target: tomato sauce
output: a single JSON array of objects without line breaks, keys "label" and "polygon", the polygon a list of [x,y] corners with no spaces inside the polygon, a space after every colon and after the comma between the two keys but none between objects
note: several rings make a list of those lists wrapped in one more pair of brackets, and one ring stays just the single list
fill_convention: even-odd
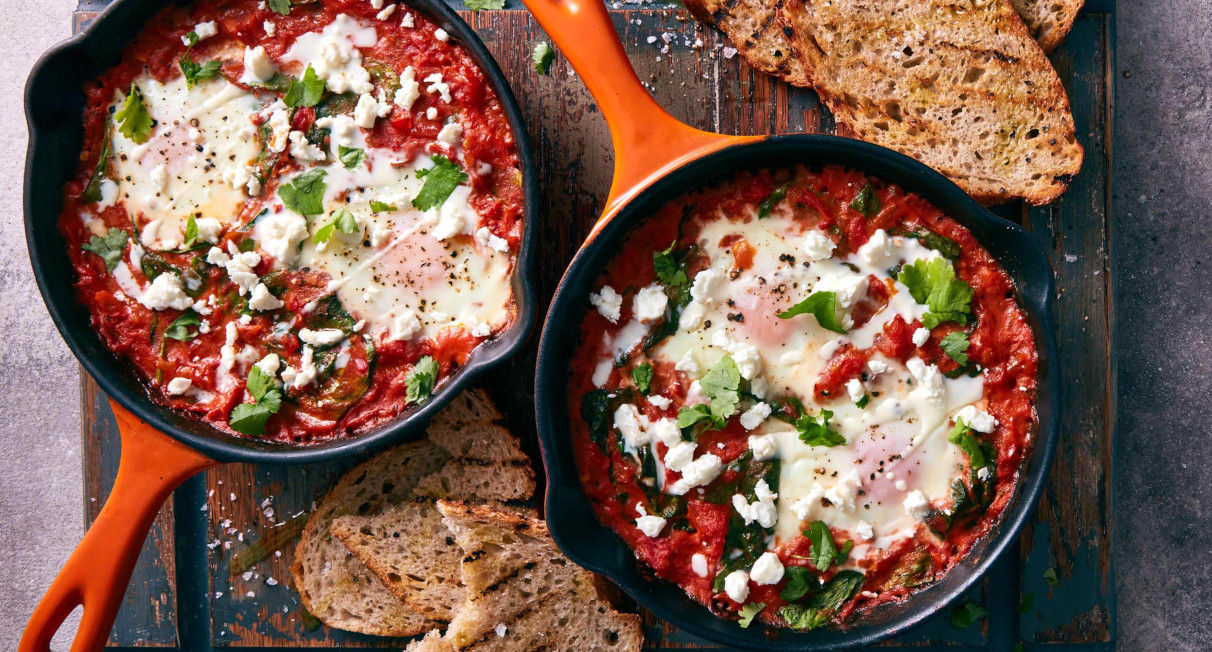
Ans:
[{"label": "tomato sauce", "polygon": [[[752,219],[754,207],[782,185],[794,216],[806,231],[817,228],[835,243],[834,257],[856,252],[877,230],[927,232],[952,240],[961,250],[954,260],[955,275],[973,289],[969,358],[984,372],[983,397],[999,425],[993,433],[980,436],[996,450],[996,492],[979,515],[937,533],[921,523],[917,532],[855,562],[864,575],[861,588],[829,615],[832,622],[843,626],[855,613],[901,598],[941,577],[996,525],[1014,494],[1021,467],[1033,448],[1038,357],[1034,337],[1009,276],[966,228],[917,195],[852,170],[830,166],[814,172],[806,169],[746,172],[673,201],[634,229],[600,277],[597,287],[640,288],[656,282],[653,246],[675,241],[694,242],[704,225],[723,216],[740,221]],[[699,554],[716,561],[724,550],[732,505],[710,503],[693,490],[685,495],[686,524],[652,538],[636,527],[636,506],[652,501],[635,458],[622,452],[620,432],[611,430],[605,445],[594,440],[581,410],[595,388],[625,388],[632,382],[625,368],[613,368],[604,384],[594,377],[599,355],[594,345],[631,319],[630,301],[614,324],[596,310],[588,310],[580,327],[581,345],[571,365],[570,394],[571,428],[580,481],[601,522],[615,531],[656,576],[681,586],[688,595],[724,618],[737,618],[738,605],[713,586],[713,572],[702,576],[692,570],[692,556]],[[901,361],[917,356],[945,373],[960,367],[939,348],[943,336],[962,327],[950,322],[934,328],[927,343],[917,347],[911,339],[920,322],[907,323],[899,316],[888,321],[869,349],[842,345],[829,360],[812,391],[820,401],[843,393],[846,380],[860,376],[865,362],[876,353]],[[723,429],[704,431],[696,441],[696,456],[708,451],[718,456],[727,469],[703,489],[708,493],[736,478],[726,465],[746,453],[748,432],[733,418]],[[649,391],[676,398],[665,410],[646,403],[640,409],[649,420],[677,417],[677,403],[686,397],[691,378],[668,363],[656,363]],[[788,625],[777,613],[788,602],[779,595],[789,582],[786,577],[775,585],[752,586],[747,602],[765,604],[758,618],[779,627]],[[810,542],[803,536],[780,543],[775,551],[784,567],[806,567],[823,582],[839,573],[836,567],[820,572],[809,566]],[[889,287],[872,282],[854,314],[856,325],[873,318],[888,301]],[[871,188],[880,208],[868,214],[850,205],[865,185]],[[748,265],[753,253],[743,240],[730,242],[738,268]],[[691,256],[686,269],[692,278],[702,264]],[[664,468],[666,486],[681,476]],[[669,448],[663,443],[653,444],[662,456]]]},{"label": "tomato sauce", "polygon": [[[279,15],[255,0],[234,0],[167,9],[153,16],[124,52],[120,62],[84,89],[87,101],[83,125],[84,136],[77,174],[65,186],[65,206],[59,222],[76,274],[76,288],[102,341],[147,381],[150,399],[236,435],[228,423],[233,407],[247,400],[244,378],[203,409],[197,401],[168,394],[163,387],[169,378],[189,378],[194,386],[214,389],[228,322],[236,324],[241,344],[252,344],[258,359],[269,353],[280,354],[283,364],[298,364],[300,343],[292,334],[269,338],[279,320],[267,313],[240,314],[241,300],[222,266],[205,265],[206,251],[156,253],[162,265],[196,271],[202,287],[192,297],[215,306],[209,329],[184,342],[166,336],[166,330],[184,311],[170,309],[155,312],[124,296],[102,258],[81,248],[95,235],[81,215],[94,215],[106,228],[126,231],[131,242],[139,242],[139,233],[121,201],[100,211],[83,197],[104,152],[113,99],[124,94],[138,76],[147,74],[162,82],[182,76],[178,61],[186,49],[182,39],[200,23],[215,21],[218,34],[200,41],[190,49],[194,60],[220,59],[222,77],[244,88],[242,48],[261,46],[277,62],[299,35],[320,30],[341,13],[373,24],[379,38],[373,46],[360,48],[367,66],[385,67],[397,74],[412,65],[418,80],[441,72],[453,98],[448,104],[425,92],[407,110],[397,105],[366,134],[367,146],[392,149],[407,155],[443,153],[435,141],[444,119],[454,114],[463,129],[461,146],[465,167],[472,171],[470,204],[491,234],[503,239],[514,252],[522,244],[524,207],[519,152],[501,101],[469,53],[456,42],[433,38],[437,25],[402,2],[390,20],[377,20],[378,11],[367,0],[326,0],[293,4],[288,15]],[[307,392],[286,391],[282,409],[269,418],[263,439],[303,445],[357,435],[393,419],[411,406],[406,400],[406,376],[424,355],[437,361],[443,381],[465,365],[477,346],[488,338],[452,326],[434,336],[411,341],[376,341],[370,336],[349,335],[348,364],[322,376]],[[306,306],[324,295],[328,275],[297,268],[272,274],[265,256],[254,272],[272,281],[286,310],[308,323]],[[261,201],[274,195],[276,174],[258,197],[250,197],[216,248],[224,250],[243,241],[245,225],[261,212]],[[303,131],[315,121],[314,110],[302,107],[294,115],[292,126]],[[278,172],[298,167],[284,155],[275,168]],[[146,284],[151,278],[135,268],[134,281]],[[412,12],[413,27],[400,25],[405,12]]]}]

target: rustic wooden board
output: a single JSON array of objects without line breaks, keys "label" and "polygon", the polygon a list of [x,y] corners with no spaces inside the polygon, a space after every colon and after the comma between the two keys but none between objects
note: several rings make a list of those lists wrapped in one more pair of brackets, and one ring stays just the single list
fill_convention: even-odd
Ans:
[{"label": "rustic wooden board", "polygon": [[[886,647],[949,650],[1010,650],[1021,640],[1027,649],[1110,650],[1115,630],[1110,501],[1114,401],[1113,322],[1109,274],[1111,141],[1114,2],[1094,0],[1080,18],[1071,37],[1053,58],[1070,94],[1079,133],[1087,152],[1085,168],[1062,200],[1048,208],[1003,207],[998,212],[1029,227],[1053,255],[1060,289],[1057,314],[1066,407],[1056,464],[1038,512],[1022,538],[1019,555],[1002,560],[969,599],[983,603],[991,613],[984,626],[956,631],[945,613]],[[232,557],[254,540],[288,531],[290,518],[307,510],[353,461],[300,467],[230,465],[212,470],[179,489],[153,526],[110,640],[114,648],[157,647],[179,650],[349,648],[401,649],[403,641],[365,637],[308,625],[289,582],[290,544],[248,569],[231,572]],[[543,190],[537,282],[541,315],[562,272],[600,211],[610,180],[612,158],[606,126],[584,86],[559,57],[546,78],[534,74],[529,58],[532,44],[546,38],[526,11],[464,13],[497,57],[523,107],[536,153]],[[651,92],[673,115],[695,126],[733,134],[832,132],[832,122],[813,93],[781,84],[752,71],[737,57],[724,59],[720,35],[697,27],[682,11],[660,9],[611,12],[638,73]],[[87,518],[92,523],[116,473],[119,443],[109,406],[91,378],[82,378]],[[535,337],[521,354],[483,379],[536,460],[532,374],[537,341]],[[721,649],[704,643],[644,613],[648,650]],[[81,10],[99,9],[107,0],[81,0]],[[78,28],[92,16],[84,10],[75,17]]]}]

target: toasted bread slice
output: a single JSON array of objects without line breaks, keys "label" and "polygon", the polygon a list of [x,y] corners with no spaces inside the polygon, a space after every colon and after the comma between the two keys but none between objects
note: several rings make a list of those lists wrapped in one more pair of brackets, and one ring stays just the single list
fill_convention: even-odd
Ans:
[{"label": "toasted bread slice", "polygon": [[1081,166],[1083,151],[1076,138],[1067,96],[1057,74],[1007,0],[965,0],[958,5],[948,0],[857,0],[841,3],[830,0],[785,0],[779,16],[814,85],[835,116],[840,134],[859,138],[905,153],[943,173],[980,201],[993,204],[1020,196],[1033,204],[1046,204],[1060,195]]},{"label": "toasted bread slice", "polygon": [[786,36],[777,20],[778,10],[784,0],[685,0],[685,6],[698,20],[711,25],[728,35],[738,52],[757,70],[777,77],[794,85],[806,87],[811,85],[801,62],[794,54],[791,42]]},{"label": "toasted bread slice", "polygon": [[443,637],[434,632],[409,647],[411,652],[450,652],[472,650],[480,652],[518,652],[538,649],[623,652],[639,651],[644,640],[638,616],[617,613],[596,589],[594,576],[571,563],[554,545],[542,520],[485,506],[439,501],[437,507],[464,553],[460,573],[469,593]]},{"label": "toasted bread slice", "polygon": [[431,630],[438,624],[399,602],[377,576],[347,550],[329,530],[333,521],[344,515],[377,513],[384,505],[408,500],[420,478],[439,470],[450,454],[426,440],[407,443],[371,458],[342,477],[311,514],[296,547],[291,572],[303,605],[317,618],[329,626],[350,631],[383,636],[412,636]]},{"label": "toasted bread slice", "polygon": [[1032,35],[1045,52],[1051,52],[1062,42],[1072,27],[1078,13],[1086,0],[1011,0],[1015,9],[1027,25]]}]

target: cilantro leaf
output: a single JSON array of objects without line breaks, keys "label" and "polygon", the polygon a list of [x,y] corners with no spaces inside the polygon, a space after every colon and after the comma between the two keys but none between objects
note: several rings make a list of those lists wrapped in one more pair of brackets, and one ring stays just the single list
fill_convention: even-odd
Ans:
[{"label": "cilantro leaf", "polygon": [[837,432],[829,429],[829,421],[834,414],[829,410],[823,408],[817,416],[802,415],[794,422],[799,434],[799,439],[807,445],[831,447],[846,444],[845,438]]},{"label": "cilantro leaf", "polygon": [[786,311],[777,314],[779,318],[786,319],[803,314],[812,314],[822,328],[845,335],[846,331],[837,317],[836,304],[836,293],[828,291],[819,291],[813,293],[802,301],[796,304]]},{"label": "cilantro leaf", "polygon": [[970,303],[973,297],[973,292],[969,284],[961,279],[956,279],[954,269],[951,263],[941,256],[935,258],[915,260],[912,264],[904,265],[897,276],[897,280],[906,286],[917,303],[928,306],[929,310],[922,318],[922,322],[925,327],[931,329],[944,322],[953,321],[962,325],[968,323],[970,316]]},{"label": "cilantro leaf", "polygon": [[398,210],[398,206],[375,200],[371,200],[370,205],[372,213],[376,213],[390,211],[394,211]]},{"label": "cilantro leaf", "polygon": [[554,51],[547,42],[540,42],[535,45],[532,55],[532,60],[534,69],[538,75],[546,75],[554,58]]},{"label": "cilantro leaf", "polygon": [[200,316],[192,309],[188,309],[172,322],[164,332],[164,336],[168,338],[180,341],[190,341],[197,337],[198,331],[190,332],[190,327],[197,326],[201,324]]},{"label": "cilantro leaf", "polygon": [[662,251],[654,252],[653,257],[653,264],[658,280],[668,286],[681,286],[689,283],[689,278],[673,252],[676,243],[676,239],[668,248]]},{"label": "cilantro leaf", "polygon": [[82,245],[82,249],[96,254],[104,260],[107,271],[112,273],[122,259],[123,251],[129,235],[121,229],[111,228],[104,237],[92,236],[88,243]]},{"label": "cilantro leaf", "polygon": [[970,346],[969,335],[961,330],[947,334],[942,340],[940,345],[944,353],[945,353],[958,364],[962,366],[967,364],[969,359],[966,353]]},{"label": "cilantro leaf", "polygon": [[505,0],[464,0],[464,3],[467,8],[473,11],[488,10],[497,10],[504,9],[505,5]]},{"label": "cilantro leaf", "polygon": [[288,90],[283,98],[283,102],[290,107],[314,107],[322,98],[325,88],[325,81],[318,78],[310,63],[305,70],[301,79],[292,82]]},{"label": "cilantro leaf", "polygon": [[192,47],[199,42],[200,38],[196,31],[190,30],[185,34],[185,38],[187,42],[187,47]]},{"label": "cilantro leaf", "polygon": [[106,170],[112,145],[111,137],[112,123],[107,122],[102,138],[102,142],[97,164],[92,177],[79,197],[80,201],[89,203],[98,202],[102,199],[101,185],[106,179]]},{"label": "cilantro leaf", "polygon": [[365,158],[365,153],[364,149],[358,148],[351,148],[344,145],[338,145],[338,158],[346,169],[353,169],[359,166]]},{"label": "cilantro leaf", "polygon": [[709,406],[705,404],[697,404],[689,406],[684,406],[679,409],[677,420],[677,426],[681,429],[690,427],[705,419],[711,419],[711,414]]},{"label": "cilantro leaf", "polygon": [[738,368],[731,356],[725,355],[707,372],[700,381],[700,385],[704,393],[711,399],[710,408],[713,419],[721,425],[731,416],[736,413],[740,398],[738,390],[740,385],[741,376]]},{"label": "cilantro leaf", "polygon": [[760,202],[758,210],[758,219],[764,218],[770,215],[774,208],[776,206],[785,199],[790,186],[790,182],[783,184],[776,188],[766,197]]},{"label": "cilantro leaf", "polygon": [[439,366],[435,359],[429,356],[424,356],[418,360],[413,369],[409,371],[405,379],[406,385],[406,404],[422,403],[431,395],[439,374]]},{"label": "cilantro leaf", "polygon": [[253,396],[256,401],[261,401],[268,391],[275,388],[274,379],[270,375],[265,373],[260,367],[253,366],[250,371],[246,384],[248,392]]},{"label": "cilantro leaf", "polygon": [[969,601],[965,601],[955,608],[951,615],[951,623],[955,629],[965,629],[970,627],[988,615],[988,611],[976,603]]},{"label": "cilantro leaf", "polygon": [[654,374],[654,370],[652,366],[649,362],[644,362],[631,370],[631,375],[638,391],[642,394],[646,395],[649,393],[650,387]]},{"label": "cilantro leaf", "polygon": [[864,409],[870,402],[870,395],[864,394],[865,395],[855,402],[856,407],[860,409]]},{"label": "cilantro leaf", "polygon": [[980,441],[971,428],[962,421],[957,419],[957,423],[948,436],[948,441],[959,446],[967,455],[972,469],[978,469],[986,466],[987,460]]},{"label": "cilantro leaf", "polygon": [[868,183],[859,191],[849,204],[850,208],[863,214],[869,217],[879,212],[881,205],[872,185]]},{"label": "cilantro leaf", "polygon": [[186,80],[187,88],[192,89],[201,81],[217,77],[221,67],[221,61],[217,60],[211,60],[201,64],[197,63],[192,59],[187,51],[179,60],[179,66]]},{"label": "cilantro leaf", "polygon": [[1050,567],[1044,572],[1043,577],[1050,588],[1055,587],[1059,582],[1059,580],[1056,569]]},{"label": "cilantro leaf", "polygon": [[417,176],[424,179],[424,184],[417,197],[412,200],[413,206],[422,211],[441,206],[454,190],[458,186],[469,178],[467,174],[442,154],[433,157],[434,167],[418,171]]},{"label": "cilantro leaf", "polygon": [[281,392],[276,388],[273,377],[265,373],[258,367],[254,366],[250,371],[246,385],[247,392],[254,398],[254,403],[242,403],[232,410],[228,424],[235,430],[243,434],[256,436],[265,434],[267,420],[281,409]]},{"label": "cilantro leaf", "polygon": [[278,194],[286,208],[304,216],[316,215],[323,213],[323,197],[326,185],[323,179],[326,174],[325,170],[317,168],[295,177],[292,183],[279,186]]},{"label": "cilantro leaf", "polygon": [[182,245],[182,249],[189,249],[196,242],[198,235],[198,229],[197,222],[194,215],[188,215],[187,223],[184,234],[185,239]]},{"label": "cilantro leaf", "polygon": [[822,521],[814,521],[810,525],[808,530],[804,531],[804,535],[810,540],[810,563],[820,571],[825,572],[832,565],[837,554],[837,550],[833,541],[832,534],[828,526]]},{"label": "cilantro leaf", "polygon": [[798,566],[786,566],[784,573],[788,580],[786,585],[779,595],[781,599],[787,602],[794,602],[808,594],[819,585],[815,576],[808,568]]},{"label": "cilantro leaf", "polygon": [[343,233],[352,234],[359,232],[360,229],[353,214],[349,211],[343,208],[338,208],[333,214],[333,219],[327,224],[319,229],[313,237],[314,244],[320,244],[328,241],[335,230],[339,230]]},{"label": "cilantro leaf", "polygon": [[268,6],[270,10],[281,15],[289,15],[291,8],[291,0],[268,0]]},{"label": "cilantro leaf", "polygon": [[795,604],[785,606],[780,610],[780,614],[790,627],[803,630],[810,630],[827,624],[841,607],[859,590],[865,580],[865,576],[861,573],[851,570],[844,570],[839,572],[825,584],[821,591],[813,596],[803,605]]},{"label": "cilantro leaf", "polygon": [[759,603],[750,603],[743,605],[738,614],[740,616],[738,623],[742,628],[746,628],[750,626],[753,620],[765,607],[765,603],[757,602]]},{"label": "cilantro leaf", "polygon": [[143,102],[142,93],[136,85],[132,83],[131,88],[125,99],[122,107],[113,115],[118,124],[120,133],[137,144],[144,144],[150,137],[154,122]]}]

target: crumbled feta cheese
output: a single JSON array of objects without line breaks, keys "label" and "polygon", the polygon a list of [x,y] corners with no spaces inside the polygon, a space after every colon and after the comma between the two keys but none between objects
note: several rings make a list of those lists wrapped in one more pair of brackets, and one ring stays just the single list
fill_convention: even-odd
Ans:
[{"label": "crumbled feta cheese", "polygon": [[487,337],[492,334],[492,325],[486,322],[477,320],[471,328],[471,334],[475,337]]},{"label": "crumbled feta cheese", "polygon": [[590,295],[590,302],[598,311],[602,316],[612,323],[617,323],[621,315],[622,300],[622,296],[609,286],[605,286],[598,292]]},{"label": "crumbled feta cheese", "polygon": [[304,386],[312,382],[315,378],[317,374],[317,370],[314,364],[314,349],[309,346],[303,346],[303,354],[298,371],[289,365],[282,373],[282,378],[287,388],[295,388]]},{"label": "crumbled feta cheese", "polygon": [[857,378],[853,378],[847,381],[846,388],[849,396],[852,402],[859,402],[865,395],[865,389],[861,381]]},{"label": "crumbled feta cheese", "polygon": [[177,310],[184,310],[190,307],[194,301],[184,291],[179,278],[176,274],[165,272],[157,276],[143,294],[140,301],[147,309],[160,311],[171,308]]},{"label": "crumbled feta cheese", "polygon": [[740,424],[747,430],[753,430],[760,426],[770,415],[772,411],[768,404],[760,402],[752,406],[741,415],[740,420]]},{"label": "crumbled feta cheese", "polygon": [[698,576],[702,578],[707,576],[708,572],[707,560],[705,556],[700,553],[695,553],[691,558],[691,567],[693,572]]},{"label": "crumbled feta cheese", "polygon": [[461,142],[463,131],[462,125],[457,122],[449,122],[444,125],[437,135],[437,140],[450,145],[455,145]]},{"label": "crumbled feta cheese", "polygon": [[415,25],[413,16],[411,12],[406,13],[401,21],[401,26],[405,28],[413,28]]},{"label": "crumbled feta cheese", "polygon": [[274,310],[282,307],[285,303],[272,294],[264,283],[258,283],[254,288],[248,303],[249,308],[260,311]]},{"label": "crumbled feta cheese", "polygon": [[615,411],[613,417],[614,426],[622,435],[626,450],[633,451],[640,446],[648,444],[650,440],[649,435],[645,429],[648,420],[642,415],[634,404],[627,403],[619,406]]},{"label": "crumbled feta cheese", "polygon": [[691,288],[691,296],[693,300],[703,303],[710,306],[715,300],[714,294],[722,285],[724,278],[724,273],[718,270],[709,268],[702,271],[695,275],[693,284]]},{"label": "crumbled feta cheese", "polygon": [[751,378],[750,385],[750,393],[758,399],[764,399],[767,395],[769,388],[768,382],[764,377],[760,377]]},{"label": "crumbled feta cheese", "polygon": [[698,328],[702,324],[707,311],[707,307],[703,303],[692,300],[683,308],[679,318],[678,327],[684,331],[692,331]]},{"label": "crumbled feta cheese", "polygon": [[855,531],[861,540],[871,540],[874,536],[873,524],[861,520],[856,524]]},{"label": "crumbled feta cheese", "polygon": [[366,129],[370,129],[374,127],[377,118],[378,104],[375,98],[368,93],[363,93],[359,98],[354,110],[354,123],[359,127]]},{"label": "crumbled feta cheese", "polygon": [[276,26],[273,22],[269,20],[265,20],[263,23],[263,28],[266,35],[270,37],[274,36],[276,32]]},{"label": "crumbled feta cheese", "polygon": [[[415,79],[415,71],[412,66],[408,66],[400,76],[400,87],[394,94],[393,100],[395,104],[406,110],[411,110],[413,105],[420,95],[420,89],[419,84]],[[407,17],[411,17],[410,13]]]},{"label": "crumbled feta cheese", "polygon": [[778,519],[778,512],[774,501],[779,495],[771,492],[770,488],[764,479],[760,479],[754,489],[758,500],[752,503],[748,502],[744,496],[740,494],[733,495],[732,504],[736,512],[743,520],[747,524],[757,521],[764,528],[774,527]]},{"label": "crumbled feta cheese", "polygon": [[725,592],[729,598],[738,603],[743,603],[747,598],[749,594],[749,575],[746,571],[736,570],[725,577]]},{"label": "crumbled feta cheese", "polygon": [[934,403],[941,403],[945,390],[942,375],[936,366],[928,365],[919,358],[910,358],[905,365],[916,382],[917,386],[910,394],[910,398],[923,398]]},{"label": "crumbled feta cheese", "polygon": [[881,360],[873,359],[868,361],[866,366],[869,373],[873,376],[886,372],[888,368],[887,364]]},{"label": "crumbled feta cheese", "polygon": [[263,45],[255,48],[245,47],[243,60],[244,64],[244,71],[240,81],[244,83],[262,83],[267,81],[275,74],[275,67]]},{"label": "crumbled feta cheese", "polygon": [[650,404],[660,409],[667,409],[672,403],[671,399],[661,395],[650,395],[648,398]]},{"label": "crumbled feta cheese", "polygon": [[860,487],[861,481],[856,470],[852,469],[844,475],[832,486],[825,491],[824,496],[834,507],[845,512],[853,512],[856,507],[855,500]]},{"label": "crumbled feta cheese", "polygon": [[709,453],[699,457],[685,467],[682,472],[682,478],[678,480],[669,487],[667,493],[674,495],[683,495],[693,488],[707,484],[714,480],[719,475],[723,468],[722,461],[716,455]]},{"label": "crumbled feta cheese", "polygon": [[660,535],[666,524],[666,519],[658,516],[648,515],[643,505],[637,502],[636,511],[640,515],[636,522],[637,528],[644,534],[650,538],[654,538]]},{"label": "crumbled feta cheese", "polygon": [[666,468],[676,472],[682,472],[688,465],[694,461],[694,454],[697,446],[692,442],[682,441],[678,441],[673,444],[665,454],[664,461]]},{"label": "crumbled feta cheese", "polygon": [[324,160],[325,156],[323,150],[309,142],[305,133],[298,131],[291,131],[289,134],[290,148],[290,155],[299,163],[303,165]]},{"label": "crumbled feta cheese", "polygon": [[930,330],[926,328],[918,328],[913,334],[912,341],[915,346],[920,347],[928,342],[930,335]]},{"label": "crumbled feta cheese", "polygon": [[649,424],[647,428],[651,439],[664,443],[666,446],[671,447],[681,442],[681,430],[677,426],[676,419],[666,418],[661,418]]},{"label": "crumbled feta cheese", "polygon": [[232,247],[235,254],[230,257],[217,248],[211,248],[208,253],[207,261],[217,265],[222,264],[225,268],[230,280],[239,286],[238,292],[242,296],[254,286],[259,280],[253,269],[260,263],[260,256],[255,252],[240,252]]},{"label": "crumbled feta cheese", "polygon": [[166,393],[171,396],[180,396],[189,390],[192,385],[192,380],[184,377],[173,377],[166,386]]},{"label": "crumbled feta cheese", "polygon": [[443,81],[443,77],[442,73],[433,73],[423,80],[430,85],[426,88],[426,92],[432,93],[436,92],[440,94],[444,102],[449,103],[452,101],[449,85]]},{"label": "crumbled feta cheese", "polygon": [[657,320],[663,316],[667,306],[668,299],[662,287],[658,284],[653,284],[639,290],[633,299],[632,308],[633,316],[640,321],[645,323]]},{"label": "crumbled feta cheese", "polygon": [[986,433],[992,433],[996,428],[999,422],[992,415],[984,411],[978,409],[971,404],[960,409],[955,418],[957,423],[961,422],[968,427],[979,432]]},{"label": "crumbled feta cheese", "polygon": [[321,347],[330,346],[339,342],[346,337],[345,333],[338,329],[325,329],[313,330],[304,328],[299,331],[299,339],[306,344],[316,347]]},{"label": "crumbled feta cheese", "polygon": [[991,475],[990,469],[986,466],[977,470],[977,476],[980,481],[984,482],[988,480]]},{"label": "crumbled feta cheese", "polygon": [[434,37],[439,41],[445,42],[449,40],[449,34],[443,29],[439,28],[434,30]]},{"label": "crumbled feta cheese", "polygon": [[760,371],[762,367],[762,359],[756,346],[736,342],[731,339],[724,328],[720,327],[712,335],[712,345],[723,349],[728,352],[736,364],[741,376],[747,380],[753,379]]},{"label": "crumbled feta cheese", "polygon": [[871,236],[866,243],[859,247],[856,254],[860,262],[867,266],[885,270],[893,266],[896,261],[893,255],[893,244],[884,229],[878,229]]},{"label": "crumbled feta cheese", "polygon": [[195,221],[197,229],[197,240],[201,242],[214,243],[218,242],[219,237],[222,231],[222,224],[217,218],[202,218]]},{"label": "crumbled feta cheese", "polygon": [[813,292],[830,291],[835,293],[838,307],[844,309],[849,308],[865,295],[869,279],[867,275],[852,272],[846,270],[825,274],[818,283],[812,287]]},{"label": "crumbled feta cheese", "polygon": [[807,233],[802,244],[801,249],[806,255],[809,262],[816,262],[830,258],[836,246],[834,242],[820,231],[814,229]]},{"label": "crumbled feta cheese", "polygon": [[688,350],[675,365],[675,370],[683,371],[691,375],[696,376],[700,373],[700,369],[692,351]]},{"label": "crumbled feta cheese", "polygon": [[307,221],[304,217],[288,210],[264,216],[257,221],[256,228],[260,247],[284,265],[291,265],[299,255],[299,244],[309,236]]},{"label": "crumbled feta cheese", "polygon": [[494,631],[499,638],[504,638],[508,631],[508,628],[503,624],[498,624],[494,627]]},{"label": "crumbled feta cheese", "polygon": [[760,585],[770,585],[777,584],[784,577],[784,568],[780,560],[776,554],[772,552],[765,552],[760,556],[751,569],[750,576],[754,583]]},{"label": "crumbled feta cheese", "polygon": [[217,34],[217,26],[215,21],[208,21],[195,24],[193,31],[197,37],[198,41],[201,41],[214,36]]},{"label": "crumbled feta cheese", "polygon": [[392,16],[399,5],[393,4],[386,7],[380,11],[376,15],[377,20],[386,20]]},{"label": "crumbled feta cheese", "polygon": [[814,482],[808,493],[792,504],[791,510],[800,521],[807,520],[813,511],[817,508],[821,506],[821,500],[825,494],[825,490],[818,482]]},{"label": "crumbled feta cheese", "polygon": [[685,405],[704,404],[709,402],[709,400],[703,391],[699,380],[693,380],[688,388],[685,400]]},{"label": "crumbled feta cheese", "polygon": [[415,311],[410,310],[406,310],[401,314],[396,316],[391,325],[389,339],[394,340],[409,340],[422,330],[422,325]]},{"label": "crumbled feta cheese", "polygon": [[270,353],[263,358],[254,365],[267,375],[271,377],[276,377],[281,366],[281,359],[276,353]]},{"label": "crumbled feta cheese", "polygon": [[431,120],[435,120],[438,116],[438,112],[436,108],[431,106],[426,109],[426,113],[425,115],[427,119]]},{"label": "crumbled feta cheese", "polygon": [[909,493],[903,502],[903,507],[907,515],[915,519],[920,520],[924,518],[930,511],[930,504],[925,495],[919,490],[915,489]]},{"label": "crumbled feta cheese", "polygon": [[777,453],[777,442],[774,433],[770,433],[762,435],[750,435],[748,438],[748,444],[753,454],[754,461],[763,461],[773,458]]},{"label": "crumbled feta cheese", "polygon": [[233,368],[235,360],[235,350],[234,346],[238,337],[237,325],[233,322],[226,323],[225,339],[225,343],[221,348],[220,368],[224,371],[229,371]]}]

